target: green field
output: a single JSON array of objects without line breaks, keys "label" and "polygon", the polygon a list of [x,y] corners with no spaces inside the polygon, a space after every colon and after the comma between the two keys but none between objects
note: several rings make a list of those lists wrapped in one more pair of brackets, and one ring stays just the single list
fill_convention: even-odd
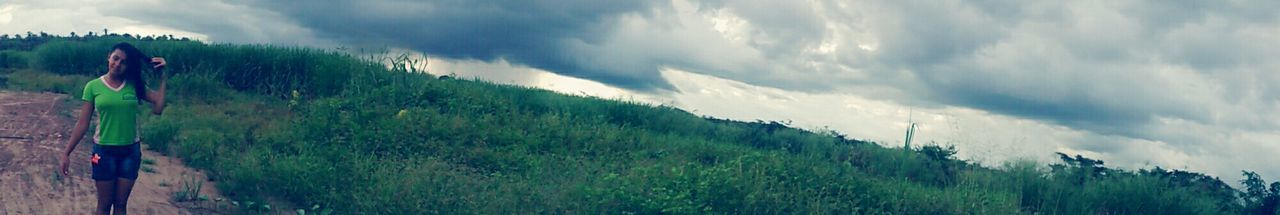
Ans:
[{"label": "green field", "polygon": [[[166,57],[170,63],[169,106],[163,116],[146,115],[142,139],[154,150],[178,156],[194,167],[206,170],[223,194],[236,201],[271,202],[312,211],[383,214],[483,213],[662,214],[1275,214],[1280,200],[1280,183],[1267,184],[1255,174],[1245,172],[1250,180],[1226,182],[1200,173],[1163,169],[1126,170],[1104,167],[1102,161],[1060,154],[1061,162],[1050,164],[1021,161],[990,168],[954,158],[955,148],[929,145],[908,149],[888,148],[833,132],[796,129],[777,122],[745,122],[701,117],[673,107],[562,94],[546,90],[469,80],[437,77],[403,67],[406,58],[371,59],[338,52],[304,48],[255,45],[212,44],[183,40],[119,35],[72,37],[30,35],[0,38],[0,86],[12,90],[47,91],[78,95],[85,82],[104,73],[107,49],[116,42],[129,41],[151,55]],[[263,212],[265,208],[244,206],[244,212]]]}]

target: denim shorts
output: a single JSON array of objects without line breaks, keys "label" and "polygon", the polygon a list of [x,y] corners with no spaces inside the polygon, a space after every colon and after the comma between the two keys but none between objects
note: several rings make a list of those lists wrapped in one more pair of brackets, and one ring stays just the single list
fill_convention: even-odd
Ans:
[{"label": "denim shorts", "polygon": [[123,146],[114,146],[94,144],[90,159],[92,164],[92,178],[96,181],[111,181],[120,178],[132,180],[136,180],[138,176],[141,163],[141,155],[140,144],[136,142],[132,144]]}]

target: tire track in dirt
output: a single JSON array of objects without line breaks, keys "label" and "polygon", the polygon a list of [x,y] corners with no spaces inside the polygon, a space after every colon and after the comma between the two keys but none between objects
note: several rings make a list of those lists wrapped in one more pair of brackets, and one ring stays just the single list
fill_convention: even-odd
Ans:
[{"label": "tire track in dirt", "polygon": [[[0,214],[91,214],[96,204],[96,191],[91,178],[88,159],[93,143],[84,139],[73,153],[71,159],[70,176],[65,178],[58,175],[56,171],[61,154],[76,119],[80,100],[67,102],[69,96],[62,94],[0,91]],[[142,172],[130,197],[128,208],[131,213],[144,214],[206,214],[219,212],[216,201],[192,202],[172,202],[172,194],[182,189],[183,178],[192,177],[203,181],[203,189],[199,192],[214,200],[219,198],[212,182],[204,181],[208,177],[201,172],[183,165],[179,159],[159,155],[154,152],[144,150],[143,159],[155,161],[149,165],[153,172]]]}]

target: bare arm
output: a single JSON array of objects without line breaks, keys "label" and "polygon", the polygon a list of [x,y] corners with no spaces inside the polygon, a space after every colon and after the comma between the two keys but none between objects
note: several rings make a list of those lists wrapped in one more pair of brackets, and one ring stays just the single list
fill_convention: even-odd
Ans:
[{"label": "bare arm", "polygon": [[70,140],[68,141],[62,157],[61,172],[64,176],[68,175],[68,169],[69,157],[79,143],[82,139],[88,127],[88,125],[94,111],[94,107],[92,102],[86,102],[82,106],[76,126],[71,131],[72,134]]},{"label": "bare arm", "polygon": [[165,98],[167,74],[162,71],[167,64],[163,58],[156,57],[152,59],[153,67],[157,71],[161,73],[160,78],[157,82],[158,86],[157,90],[147,90],[147,97],[152,106],[152,113],[156,115],[161,115],[166,105]]}]

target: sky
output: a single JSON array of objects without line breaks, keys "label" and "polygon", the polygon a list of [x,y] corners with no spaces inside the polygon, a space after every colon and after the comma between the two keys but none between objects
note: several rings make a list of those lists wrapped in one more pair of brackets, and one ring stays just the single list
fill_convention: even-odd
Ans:
[{"label": "sky", "polygon": [[1056,151],[1105,160],[1108,166],[1131,169],[1161,167],[1204,172],[1234,185],[1242,170],[1256,171],[1266,178],[1280,178],[1280,97],[1280,60],[1280,29],[1280,1],[1198,1],[906,0],[713,0],[701,1],[533,0],[523,1],[455,0],[272,1],[262,0],[85,0],[0,0],[0,34],[94,32],[106,30],[139,34],[171,34],[216,43],[300,45],[319,48],[380,47],[428,59],[422,67],[437,75],[450,74],[593,96],[675,106],[700,115],[741,120],[789,121],[797,128],[829,130],[899,148],[909,121],[919,124],[916,141],[956,146],[960,158],[991,166],[1018,159],[1052,162]]}]

